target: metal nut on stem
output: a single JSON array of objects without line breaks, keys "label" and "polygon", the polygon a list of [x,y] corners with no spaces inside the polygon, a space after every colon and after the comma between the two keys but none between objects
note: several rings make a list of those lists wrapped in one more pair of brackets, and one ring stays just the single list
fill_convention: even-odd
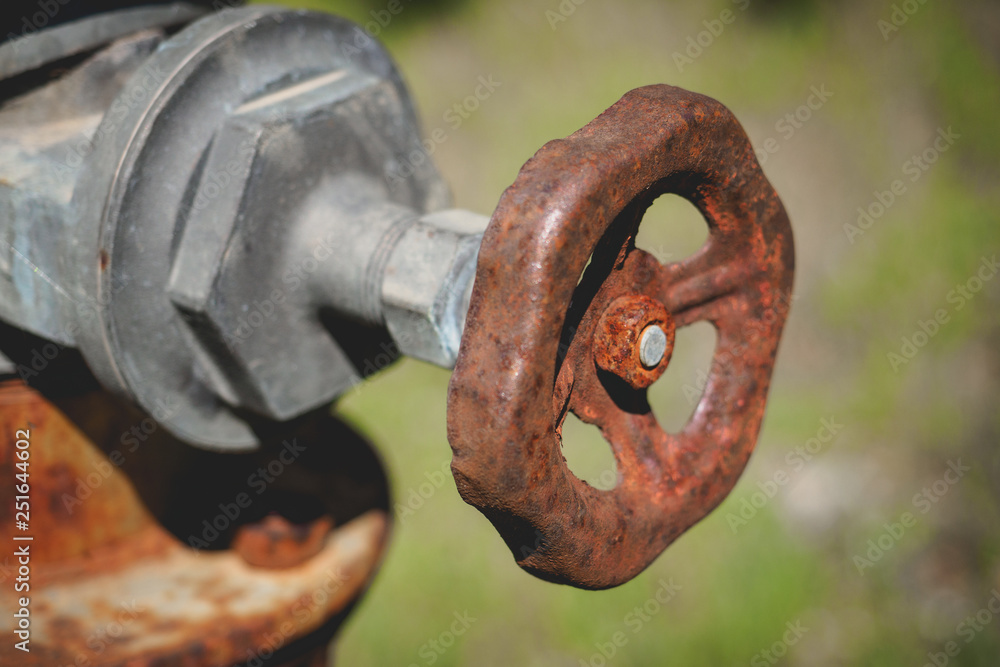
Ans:
[{"label": "metal nut on stem", "polygon": [[602,369],[620,378],[636,389],[646,388],[662,375],[669,361],[675,336],[675,325],[671,316],[661,302],[643,295],[619,297],[609,304],[602,315],[594,332],[593,351],[596,364]]}]

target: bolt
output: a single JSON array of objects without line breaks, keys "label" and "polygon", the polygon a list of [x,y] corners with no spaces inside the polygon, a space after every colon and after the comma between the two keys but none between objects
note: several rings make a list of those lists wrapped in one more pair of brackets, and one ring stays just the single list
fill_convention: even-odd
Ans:
[{"label": "bolt", "polygon": [[595,327],[592,348],[596,365],[601,369],[617,376],[636,389],[643,389],[651,385],[664,372],[672,351],[675,327],[672,317],[661,302],[646,295],[624,295],[613,300],[606,306]]},{"label": "bolt", "polygon": [[654,368],[660,363],[664,356],[667,345],[667,336],[661,327],[654,325],[649,325],[642,333],[640,340],[640,347],[639,354],[641,363],[647,368]]}]

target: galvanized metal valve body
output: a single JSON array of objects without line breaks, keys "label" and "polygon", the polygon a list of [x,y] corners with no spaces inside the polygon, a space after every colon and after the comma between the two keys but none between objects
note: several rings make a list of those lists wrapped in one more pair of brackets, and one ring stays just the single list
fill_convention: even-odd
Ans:
[{"label": "galvanized metal valve body", "polygon": [[139,404],[179,437],[203,447],[241,451],[257,446],[256,422],[290,419],[329,402],[368,375],[403,354],[451,368],[457,353],[485,216],[447,210],[448,191],[430,159],[414,160],[406,178],[397,176],[399,162],[423,151],[410,98],[388,54],[371,38],[358,42],[356,25],[329,15],[256,6],[205,16],[169,39],[159,30],[125,36],[55,83],[12,101],[0,111],[0,170],[14,187],[0,191],[0,200],[15,213],[4,221],[0,269],[0,316],[12,324],[82,352],[90,368],[107,388]]}]

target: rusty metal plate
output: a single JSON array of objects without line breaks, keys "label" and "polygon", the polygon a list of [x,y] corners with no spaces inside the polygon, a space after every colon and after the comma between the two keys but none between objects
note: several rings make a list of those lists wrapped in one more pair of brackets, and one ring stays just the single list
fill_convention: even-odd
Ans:
[{"label": "rusty metal plate", "polygon": [[[150,474],[129,476],[121,460],[124,443],[143,438],[131,457],[168,449],[168,435],[149,418],[127,425],[134,416],[109,412],[111,398],[102,392],[65,409],[90,415],[75,422],[36,391],[16,382],[0,385],[0,517],[0,533],[11,547],[29,546],[28,590],[14,594],[13,580],[19,565],[0,557],[5,577],[0,602],[0,632],[9,639],[0,645],[0,664],[25,666],[171,665],[208,666],[243,664],[325,665],[327,643],[352,602],[365,590],[379,564],[388,538],[388,514],[380,508],[357,512],[337,527],[327,515],[298,526],[272,514],[236,526],[236,536],[229,548],[194,550],[165,529],[147,507],[142,495],[169,473],[165,464],[155,461]],[[18,531],[14,512],[15,436],[18,429],[30,429],[30,530]],[[318,415],[295,432],[318,452],[353,445],[328,415]],[[30,597],[30,653],[14,649],[17,596]],[[220,512],[236,512],[239,495],[215,516],[197,513],[193,526],[207,515],[223,533]],[[175,490],[195,497],[201,481],[191,468],[186,474],[189,487]],[[115,437],[102,437],[104,450],[82,431],[98,429],[97,424]],[[237,471],[238,457],[229,454],[228,465]],[[31,541],[10,542],[12,536],[31,536]],[[360,478],[354,495],[363,495]]]},{"label": "rusty metal plate", "polygon": [[[497,528],[521,567],[542,579],[594,589],[619,585],[641,572],[670,543],[719,504],[736,483],[753,450],[762,421],[771,373],[790,298],[794,269],[793,233],[781,202],[761,170],[742,127],[728,109],[714,99],[661,84],[633,90],[588,125],[566,139],[549,142],[523,167],[500,201],[484,237],[463,341],[449,390],[448,429],[454,456],[452,467],[462,498],[482,511]],[[645,389],[667,367],[673,328],[699,321],[710,321],[718,331],[718,341],[705,392],[691,419],[679,434],[663,432],[650,409]],[[644,211],[663,193],[679,194],[698,207],[710,229],[708,242],[691,258],[663,266],[633,241]],[[597,490],[574,476],[561,453],[561,428],[567,410],[599,428],[613,450],[620,476],[614,490]],[[629,344],[655,319],[664,327],[665,353],[653,368],[640,368]]]}]

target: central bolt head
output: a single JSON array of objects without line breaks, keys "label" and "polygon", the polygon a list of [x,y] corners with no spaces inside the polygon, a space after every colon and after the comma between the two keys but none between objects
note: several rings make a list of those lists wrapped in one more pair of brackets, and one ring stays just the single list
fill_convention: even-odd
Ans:
[{"label": "central bolt head", "polygon": [[652,368],[658,365],[663,358],[666,351],[667,343],[667,335],[660,326],[654,324],[647,327],[642,333],[640,340],[639,354],[641,363],[647,368]]},{"label": "central bolt head", "polygon": [[673,319],[662,303],[646,295],[619,297],[611,302],[602,314],[594,330],[593,351],[595,362],[598,367],[617,376],[636,389],[646,388],[662,375],[665,370],[671,354],[675,335],[675,325]]}]

